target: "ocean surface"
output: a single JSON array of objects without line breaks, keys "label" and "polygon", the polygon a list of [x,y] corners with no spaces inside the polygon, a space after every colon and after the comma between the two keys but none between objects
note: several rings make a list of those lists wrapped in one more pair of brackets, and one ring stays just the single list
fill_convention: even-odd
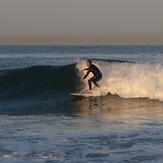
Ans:
[{"label": "ocean surface", "polygon": [[[163,163],[163,46],[0,46],[0,162],[5,163],[83,163],[141,163]],[[76,97],[70,96],[70,92],[76,92],[88,89],[87,80],[91,75],[81,84],[80,79],[84,74],[80,71],[87,66],[85,64],[86,59],[92,59],[93,63],[99,67],[103,74],[103,79],[99,82],[101,88],[94,88],[94,92],[92,97]]]}]

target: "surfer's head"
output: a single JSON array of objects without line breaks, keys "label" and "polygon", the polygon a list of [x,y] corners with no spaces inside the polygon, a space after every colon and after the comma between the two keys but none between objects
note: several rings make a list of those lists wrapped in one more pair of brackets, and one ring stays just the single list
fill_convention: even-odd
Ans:
[{"label": "surfer's head", "polygon": [[89,68],[92,64],[92,61],[91,60],[87,60],[86,63],[86,64]]}]

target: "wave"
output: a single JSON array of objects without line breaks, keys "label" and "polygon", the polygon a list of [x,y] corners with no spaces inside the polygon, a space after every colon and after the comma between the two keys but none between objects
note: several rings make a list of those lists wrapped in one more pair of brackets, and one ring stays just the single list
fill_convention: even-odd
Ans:
[{"label": "wave", "polygon": [[[80,59],[74,64],[63,66],[58,67],[48,66],[38,66],[20,69],[6,70],[0,71],[0,114],[42,114],[63,112],[65,113],[70,111],[73,101],[74,103],[73,97],[70,96],[69,93],[81,90],[88,89],[87,82],[87,78],[82,85],[80,79],[83,75],[80,70],[85,69],[85,59]],[[106,100],[111,98],[109,94],[115,95],[119,95],[114,98],[115,103],[119,100],[118,96],[125,98],[144,98],[155,99],[163,101],[163,66],[159,64],[158,65],[142,64],[138,64],[127,62],[111,61],[97,60],[93,60],[93,63],[97,65],[101,70],[103,74],[103,79],[98,83],[101,85],[100,89],[95,87],[93,95],[97,97],[102,96],[106,98]],[[79,104],[76,101],[73,105]],[[91,76],[89,74],[88,78]]]},{"label": "wave", "polygon": [[[21,69],[10,70],[6,70],[0,71],[0,99],[9,98],[21,98],[30,96],[43,94],[46,92],[52,92],[56,95],[61,94],[69,94],[70,92],[77,91],[83,89],[87,89],[87,80],[84,81],[84,85],[85,86],[81,85],[80,79],[83,74],[79,71],[85,68],[85,59],[79,59],[77,64],[73,64],[59,67],[47,66],[38,66]],[[103,74],[103,79],[99,83],[102,87],[99,89],[95,88],[94,93],[95,96],[104,96],[109,93],[118,95],[124,98],[146,98],[163,100],[163,66],[159,64],[155,65],[147,64],[137,64],[130,62],[113,61],[97,60],[93,60],[94,64],[96,64],[101,70]],[[91,73],[88,77],[91,77]]]},{"label": "wave", "polygon": [[[112,95],[116,94],[123,98],[142,98],[157,99],[161,101],[163,101],[163,66],[160,64],[155,65],[147,64],[136,64],[128,62],[111,62],[94,60],[94,62],[101,70],[103,74],[103,79],[99,82],[101,86],[100,90],[99,88],[94,90],[94,95],[97,96],[107,95],[109,93],[114,94]],[[84,67],[85,67],[85,60],[79,60],[77,66],[78,71]],[[87,81],[85,81],[85,90],[87,87]]]}]

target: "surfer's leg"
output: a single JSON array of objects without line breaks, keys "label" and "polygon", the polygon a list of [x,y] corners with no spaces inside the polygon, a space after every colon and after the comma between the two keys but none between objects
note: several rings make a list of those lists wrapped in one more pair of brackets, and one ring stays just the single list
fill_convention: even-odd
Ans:
[{"label": "surfer's leg", "polygon": [[100,88],[100,86],[97,82],[93,82],[95,86]]},{"label": "surfer's leg", "polygon": [[98,83],[96,82],[100,80],[95,76],[94,76],[88,80],[89,90],[92,90],[92,82],[96,85],[94,86],[100,87]]},{"label": "surfer's leg", "polygon": [[92,81],[95,86],[99,88],[100,88],[100,86],[97,82],[103,78],[101,76],[97,76],[92,80],[94,81]]},{"label": "surfer's leg", "polygon": [[96,77],[97,76],[94,76],[88,80],[89,90],[92,90],[92,81],[94,84],[94,81]]},{"label": "surfer's leg", "polygon": [[96,76],[98,77],[94,77],[92,80],[92,82],[93,82],[95,86],[100,88],[100,86],[97,82],[100,80],[101,80],[102,77],[100,76]]},{"label": "surfer's leg", "polygon": [[89,90],[92,90],[92,79],[91,77],[88,81]]},{"label": "surfer's leg", "polygon": [[102,76],[94,76],[88,80],[89,90],[92,90],[92,81],[96,87],[100,87],[100,86],[97,82],[102,79]]}]

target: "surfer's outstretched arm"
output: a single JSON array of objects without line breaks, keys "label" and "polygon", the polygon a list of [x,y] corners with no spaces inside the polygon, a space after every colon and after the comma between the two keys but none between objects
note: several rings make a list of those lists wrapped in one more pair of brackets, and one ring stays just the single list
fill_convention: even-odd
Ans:
[{"label": "surfer's outstretched arm", "polygon": [[85,68],[87,69],[82,70],[83,73],[84,70],[88,70],[87,71],[86,75],[82,78],[81,77],[81,82],[85,80],[84,79],[88,76],[91,71],[89,68]]},{"label": "surfer's outstretched arm", "polygon": [[89,70],[89,68],[85,68],[84,70]]},{"label": "surfer's outstretched arm", "polygon": [[84,79],[88,76],[91,71],[88,67],[86,75],[82,78]]},{"label": "surfer's outstretched arm", "polygon": [[83,72],[89,69],[90,68],[86,68],[81,71]]}]

